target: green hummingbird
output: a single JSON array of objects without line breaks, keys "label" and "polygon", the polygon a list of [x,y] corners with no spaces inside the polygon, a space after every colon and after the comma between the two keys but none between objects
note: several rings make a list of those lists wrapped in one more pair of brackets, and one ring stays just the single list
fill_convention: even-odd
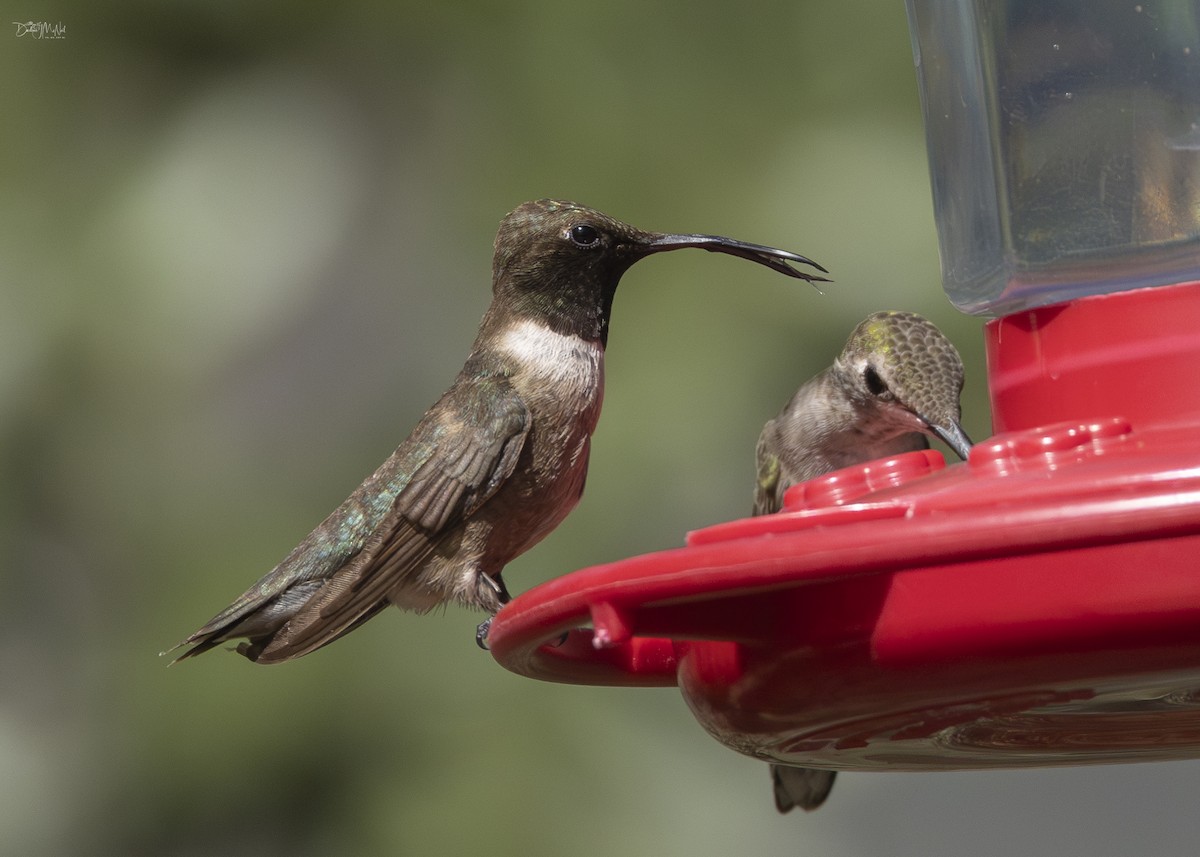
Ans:
[{"label": "green hummingbird", "polygon": [[[802,255],[713,235],[648,233],[574,202],[543,199],[520,205],[501,221],[494,244],[492,298],[466,363],[454,382],[386,461],[273,569],[177,647],[192,646],[175,660],[195,656],[227,640],[243,639],[236,651],[257,663],[278,663],[305,655],[354,630],[390,604],[419,613],[451,601],[492,615],[510,598],[501,575],[505,565],[548,535],[576,505],[584,488],[591,439],[602,405],[605,349],[613,299],[620,277],[638,260],[658,252],[692,247],[734,255],[812,283],[826,280],[793,267],[796,263],[826,270]],[[489,619],[480,626],[476,639],[484,646]]]},{"label": "green hummingbird", "polygon": [[[909,451],[928,448],[928,436],[938,437],[965,460],[972,444],[961,425],[960,396],[964,381],[963,365],[957,350],[938,328],[922,316],[908,312],[878,312],[858,323],[835,362],[801,386],[777,416],[765,424],[756,447],[757,476],[753,514],[762,515],[780,511],[787,488],[837,469]],[[798,806],[807,811],[818,808],[829,795],[837,772],[771,764],[770,768],[777,810],[785,813]]]}]

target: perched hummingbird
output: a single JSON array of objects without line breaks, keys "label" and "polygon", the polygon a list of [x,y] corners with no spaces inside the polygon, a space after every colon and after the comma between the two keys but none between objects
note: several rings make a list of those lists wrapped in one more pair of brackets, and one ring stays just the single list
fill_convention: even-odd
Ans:
[{"label": "perched hummingbird", "polygon": [[[786,491],[790,486],[841,468],[879,458],[928,447],[928,434],[942,439],[958,455],[965,459],[972,444],[961,425],[960,395],[964,378],[962,360],[952,343],[927,319],[910,312],[879,312],[858,324],[833,364],[800,387],[780,413],[763,427],[756,449],[757,479],[754,500],[755,516],[779,511]],[[827,799],[837,772],[771,764],[770,768],[778,811],[787,812],[796,806],[813,811]]]},{"label": "perched hummingbird", "polygon": [[[466,363],[451,387],[427,412],[409,436],[383,464],[280,563],[219,614],[176,646],[194,646],[176,660],[199,654],[227,640],[244,638],[237,651],[257,663],[278,663],[310,653],[360,626],[389,604],[422,613],[449,600],[493,614],[510,598],[500,575],[506,564],[552,532],[578,502],[585,482],[591,436],[602,408],[603,362],[613,298],[622,274],[639,259],[657,252],[693,247],[739,256],[808,282],[826,281],[792,267],[795,262],[826,270],[802,255],[713,235],[644,232],[577,203],[542,199],[519,206],[502,220],[494,243],[492,299]],[[486,621],[476,635],[483,645]]]}]

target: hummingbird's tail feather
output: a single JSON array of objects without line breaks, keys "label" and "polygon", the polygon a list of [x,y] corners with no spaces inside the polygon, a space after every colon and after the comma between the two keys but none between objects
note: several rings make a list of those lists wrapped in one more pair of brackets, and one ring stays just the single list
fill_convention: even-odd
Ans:
[{"label": "hummingbird's tail feather", "polygon": [[804,768],[771,764],[770,768],[773,784],[776,807],[782,813],[786,813],[796,807],[809,811],[814,810],[824,803],[831,791],[836,775],[835,771]]},{"label": "hummingbird's tail feather", "polygon": [[[217,646],[219,641],[212,639],[208,639],[183,652],[171,660],[168,666],[172,666],[181,661],[195,656]],[[189,644],[191,638],[190,637],[161,652],[158,654],[161,657],[168,655]]]},{"label": "hummingbird's tail feather", "polygon": [[351,624],[334,634],[324,639],[319,644],[301,653],[284,658],[263,658],[262,654],[273,641],[274,637],[266,638],[240,644],[237,648],[237,652],[253,662],[263,664],[270,664],[281,663],[312,652],[327,645],[356,630],[388,606],[390,602],[385,600],[377,603]]},{"label": "hummingbird's tail feather", "polygon": [[[163,654],[188,646],[192,648],[176,657],[171,664],[199,655],[223,643],[240,638],[248,638],[250,647],[273,636],[298,609],[320,590],[320,581],[304,581],[273,595],[278,587],[276,580],[282,565],[266,576],[203,626]],[[237,650],[246,655],[246,643]]]},{"label": "hummingbird's tail feather", "polygon": [[279,629],[252,659],[263,664],[276,663],[302,656],[324,646],[364,623],[389,603],[388,593],[406,581],[431,553],[437,543],[427,532],[410,522],[397,510],[392,510],[393,521],[386,521],[358,555],[335,573],[307,603]]}]

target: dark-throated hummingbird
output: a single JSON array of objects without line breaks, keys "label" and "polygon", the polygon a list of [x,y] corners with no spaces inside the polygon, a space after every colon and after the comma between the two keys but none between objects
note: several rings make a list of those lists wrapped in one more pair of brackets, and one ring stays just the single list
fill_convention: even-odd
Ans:
[{"label": "dark-throated hummingbird", "polygon": [[503,218],[496,236],[493,263],[493,297],[465,365],[448,391],[429,409],[410,435],[382,465],[278,565],[179,646],[193,646],[178,659],[194,656],[227,640],[244,638],[237,651],[257,663],[278,663],[310,653],[358,627],[390,604],[421,613],[450,600],[493,615],[509,597],[500,575],[506,564],[547,536],[577,504],[584,486],[591,437],[602,405],[604,354],[613,298],[621,275],[638,260],[656,252],[693,247],[735,255],[810,282],[825,280],[792,267],[795,262],[826,270],[802,255],[717,236],[645,232],[578,204],[544,199],[523,204]]},{"label": "dark-throated hummingbird", "polygon": [[[961,359],[953,344],[928,319],[910,312],[882,312],[873,314],[857,325],[834,363],[801,386],[777,416],[765,424],[756,447],[757,479],[753,507],[755,516],[776,512],[782,507],[784,493],[790,486],[841,468],[900,453],[927,448],[929,435],[938,437],[965,460],[972,444],[961,425],[960,395],[965,376]],[[797,806],[810,811],[822,805],[831,790],[837,772],[772,764],[770,768],[777,810],[785,813]]]}]

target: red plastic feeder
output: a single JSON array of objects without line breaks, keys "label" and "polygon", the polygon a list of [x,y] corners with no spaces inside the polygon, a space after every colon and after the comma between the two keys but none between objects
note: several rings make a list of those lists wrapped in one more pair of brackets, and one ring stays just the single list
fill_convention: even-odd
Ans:
[{"label": "red plastic feeder", "polygon": [[995,436],[975,446],[968,462],[947,467],[939,453],[922,451],[843,470],[792,488],[781,513],[725,523],[689,534],[687,546],[578,571],[524,592],[498,614],[489,635],[493,656],[508,670],[543,680],[610,685],[677,685],[700,723],[723,744],[754,757],[814,768],[921,770],[1200,758],[1200,293],[1200,93],[1190,82],[1200,51],[1173,44],[1200,26],[1160,28],[1138,17],[1143,8],[1082,0],[997,16],[969,1],[908,0],[925,115],[946,291],[963,310],[1007,314],[985,326]]}]

